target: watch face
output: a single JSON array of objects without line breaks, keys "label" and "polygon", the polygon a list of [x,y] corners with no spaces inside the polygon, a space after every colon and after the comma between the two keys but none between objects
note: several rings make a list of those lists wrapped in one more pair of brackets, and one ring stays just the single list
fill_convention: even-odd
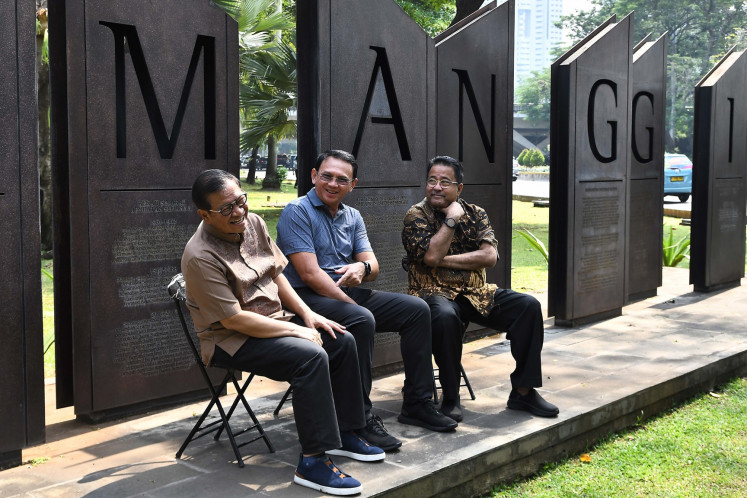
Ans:
[{"label": "watch face", "polygon": [[452,218],[446,218],[445,221],[446,226],[450,228],[454,228],[456,225],[456,221]]}]

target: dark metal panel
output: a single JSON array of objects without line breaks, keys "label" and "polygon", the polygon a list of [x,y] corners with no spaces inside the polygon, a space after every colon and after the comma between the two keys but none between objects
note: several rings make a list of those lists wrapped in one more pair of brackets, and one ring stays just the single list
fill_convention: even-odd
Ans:
[{"label": "dark metal panel", "polygon": [[634,52],[632,72],[631,147],[630,159],[631,169],[630,196],[630,222],[633,229],[628,231],[628,300],[639,299],[656,295],[656,290],[661,284],[662,249],[664,144],[666,101],[667,34],[654,42],[646,41],[639,43]]},{"label": "dark metal panel", "polygon": [[745,240],[745,170],[747,166],[747,143],[744,138],[747,134],[747,92],[744,83],[747,78],[747,57],[744,52],[736,52],[732,50],[700,81],[695,90],[695,130],[693,172],[693,192],[690,281],[697,291],[709,291],[740,284],[740,279],[744,276]]},{"label": "dark metal panel", "polygon": [[630,82],[632,14],[616,24],[608,23],[554,64],[552,70],[552,127],[553,173],[551,177],[551,212],[550,235],[551,251],[549,308],[559,325],[572,325],[619,314],[626,297],[625,283],[626,239],[628,220],[629,139],[628,124],[630,109]]},{"label": "dark metal panel", "polygon": [[4,125],[0,128],[0,208],[3,214],[0,224],[0,254],[0,299],[3,311],[0,330],[4,343],[0,356],[3,372],[0,385],[3,401],[0,411],[0,459],[3,465],[21,464],[21,448],[44,440],[43,342],[42,331],[40,265],[39,198],[37,163],[37,140],[36,111],[34,3],[29,1],[3,2],[0,8],[0,33],[4,34],[0,48],[0,60],[4,61],[0,69],[0,117]]},{"label": "dark metal panel", "polygon": [[[411,186],[419,184],[427,150],[427,50],[432,41],[418,25],[391,0],[332,0],[330,14],[330,35],[328,48],[322,48],[322,53],[331,60],[328,73],[321,76],[329,87],[329,142],[322,133],[322,149],[329,148],[343,149],[354,153],[359,163],[359,178],[362,186]],[[322,120],[322,130],[328,125]]]},{"label": "dark metal panel", "polygon": [[80,0],[66,2],[67,42],[68,123],[70,230],[72,321],[74,348],[74,396],[76,414],[91,418],[113,409],[201,389],[199,374],[188,369],[190,354],[182,349],[178,324],[161,292],[170,274],[177,273],[183,247],[198,222],[189,198],[190,185],[201,170],[218,167],[238,174],[238,62],[236,22],[207,0],[144,2]]},{"label": "dark metal panel", "polygon": [[[298,165],[297,173],[298,183],[298,191],[302,196],[312,188],[311,173],[316,157],[322,150],[322,121],[328,124],[329,102],[328,80],[322,81],[320,76],[329,74],[329,56],[323,53],[329,46],[330,0],[310,0],[297,3],[296,10],[298,109],[297,123]],[[323,141],[328,144],[328,138]]]},{"label": "dark metal panel", "polygon": [[[511,134],[513,114],[513,68],[510,55],[513,51],[513,2],[507,2],[496,8],[486,10],[462,29],[450,32],[436,47],[437,56],[437,111],[436,154],[453,156],[464,164],[466,185],[488,187],[492,195],[487,204],[502,211],[502,218],[511,220]],[[503,287],[510,287],[510,265],[511,223],[493,226],[503,252],[495,272],[501,276],[496,283]]]}]

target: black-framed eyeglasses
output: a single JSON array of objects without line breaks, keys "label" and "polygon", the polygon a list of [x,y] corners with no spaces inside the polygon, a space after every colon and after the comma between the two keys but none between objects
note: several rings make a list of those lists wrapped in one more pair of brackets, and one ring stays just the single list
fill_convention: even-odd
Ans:
[{"label": "black-framed eyeglasses", "polygon": [[242,207],[245,206],[247,199],[247,193],[244,193],[241,195],[232,202],[225,205],[221,207],[217,210],[208,209],[207,211],[219,213],[224,216],[229,216],[233,211],[234,206]]},{"label": "black-framed eyeglasses", "polygon": [[430,178],[427,180],[427,184],[432,187],[436,186],[438,183],[444,189],[445,189],[449,188],[452,184],[458,186],[459,182],[442,179],[443,180],[438,180],[435,178]]},{"label": "black-framed eyeglasses", "polygon": [[345,186],[351,183],[350,179],[346,177],[335,177],[327,173],[323,173],[318,175],[320,179],[326,183],[331,183],[334,179],[339,186]]}]

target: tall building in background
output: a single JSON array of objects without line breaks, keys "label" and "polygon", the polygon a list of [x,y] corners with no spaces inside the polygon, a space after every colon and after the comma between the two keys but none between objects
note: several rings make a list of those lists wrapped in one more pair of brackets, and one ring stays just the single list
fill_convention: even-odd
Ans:
[{"label": "tall building in background", "polygon": [[551,49],[562,42],[562,30],[554,25],[559,21],[563,11],[563,0],[516,0],[515,5],[516,20],[515,25],[515,54],[514,89],[518,88],[522,81],[530,76],[532,71],[549,67],[552,61],[551,54]]}]

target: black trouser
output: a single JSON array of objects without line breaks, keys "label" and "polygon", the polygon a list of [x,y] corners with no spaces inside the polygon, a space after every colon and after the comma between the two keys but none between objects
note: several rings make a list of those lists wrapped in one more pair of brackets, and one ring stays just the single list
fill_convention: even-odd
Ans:
[{"label": "black trouser", "polygon": [[295,289],[298,294],[312,310],[345,326],[356,339],[361,382],[363,387],[365,412],[367,418],[371,416],[372,360],[375,332],[400,332],[400,345],[405,371],[404,402],[406,406],[419,403],[432,398],[431,325],[430,314],[427,304],[419,298],[402,294],[352,287],[340,288],[358,304],[348,303],[319,295],[307,287]]},{"label": "black trouser", "polygon": [[456,400],[458,396],[462,341],[467,323],[473,322],[489,328],[507,333],[516,367],[510,376],[512,387],[538,387],[542,386],[541,360],[544,332],[541,305],[534,297],[507,289],[498,289],[495,294],[495,305],[487,317],[483,317],[466,298],[459,296],[453,301],[441,296],[432,296],[425,299],[431,309],[433,342],[433,354],[439,369],[439,377],[445,400]]},{"label": "black trouser", "polygon": [[356,347],[355,340],[348,334],[337,334],[336,341],[327,332],[322,330],[323,348],[306,339],[293,337],[265,338],[261,339],[250,337],[232,358],[220,348],[216,347],[213,361],[275,380],[289,382],[293,388],[292,405],[300,443],[304,454],[313,454],[341,447],[340,431],[351,431],[363,428],[366,424],[363,409],[363,393],[354,373],[358,371]]}]

